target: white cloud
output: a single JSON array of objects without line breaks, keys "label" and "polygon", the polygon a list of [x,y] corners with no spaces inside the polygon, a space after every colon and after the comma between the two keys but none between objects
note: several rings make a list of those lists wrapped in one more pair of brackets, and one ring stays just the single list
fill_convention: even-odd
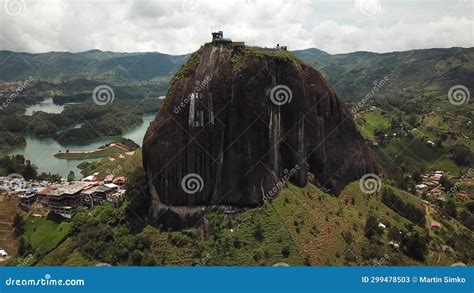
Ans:
[{"label": "white cloud", "polygon": [[[46,1],[32,0],[0,0],[0,49],[34,52],[57,51],[81,51],[93,49],[128,52],[141,51],[157,51],[175,54],[189,53],[196,50],[203,43],[210,40],[210,31],[220,29],[235,40],[243,40],[253,45],[273,46],[277,43],[289,45],[290,49],[299,49],[314,47],[333,53],[361,50],[382,52],[418,48],[462,46],[473,47],[472,0],[457,1],[449,0],[436,2],[423,0],[410,1],[366,0],[313,1],[307,0],[294,1],[286,0],[229,0],[223,1],[201,0],[130,1],[116,0],[50,0]],[[18,15],[11,15],[13,4],[19,4],[22,9]],[[360,10],[361,2],[369,2],[369,13]],[[375,2],[377,10],[370,10]]]},{"label": "white cloud", "polygon": [[332,53],[337,53],[359,51],[373,51],[377,52],[398,51],[413,49],[440,47],[452,47],[456,46],[465,47],[470,47],[474,46],[472,38],[472,21],[463,17],[458,19],[450,17],[445,17],[443,19],[422,24],[412,25],[400,22],[390,26],[384,27],[361,27],[353,25],[341,25],[333,21],[325,21],[319,24],[314,28],[311,45]]}]

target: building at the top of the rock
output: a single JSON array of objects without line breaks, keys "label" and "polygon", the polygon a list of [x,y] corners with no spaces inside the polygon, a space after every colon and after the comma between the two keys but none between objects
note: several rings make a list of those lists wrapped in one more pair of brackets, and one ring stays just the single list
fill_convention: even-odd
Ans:
[{"label": "building at the top of the rock", "polygon": [[231,40],[233,39],[228,38],[224,38],[223,33],[223,31],[219,31],[217,32],[213,32],[212,35],[212,43],[215,44],[219,45],[222,44],[231,44],[234,46],[241,47],[245,46],[245,43],[242,41],[237,41],[235,42]]},{"label": "building at the top of the rock", "polygon": [[232,40],[229,38],[224,38],[223,33],[223,31],[219,31],[217,32],[213,32],[212,35],[212,42],[216,44],[219,44],[232,43]]}]

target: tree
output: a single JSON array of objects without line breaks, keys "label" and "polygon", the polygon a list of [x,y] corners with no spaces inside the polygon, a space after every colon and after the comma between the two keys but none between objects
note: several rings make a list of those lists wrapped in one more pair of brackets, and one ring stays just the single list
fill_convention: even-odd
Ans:
[{"label": "tree", "polygon": [[466,203],[466,206],[471,213],[474,213],[474,201],[470,201]]},{"label": "tree", "polygon": [[142,252],[140,250],[136,249],[130,255],[130,259],[132,264],[136,266],[136,265],[140,265],[142,261],[144,256]]},{"label": "tree", "polygon": [[449,199],[447,203],[445,204],[444,209],[447,214],[454,218],[457,218],[457,209],[455,201],[453,199]]},{"label": "tree", "polygon": [[143,168],[136,168],[129,176],[126,184],[125,184],[127,203],[128,201],[128,211],[131,211],[132,216],[138,215],[139,216],[148,214],[148,210],[151,204],[151,197],[148,191],[148,188],[144,188],[147,184],[145,173]]},{"label": "tree", "polygon": [[446,176],[442,176],[439,181],[439,182],[445,190],[451,190],[451,189],[454,185],[455,184],[451,182]]},{"label": "tree", "polygon": [[453,147],[451,151],[453,155],[453,159],[457,164],[465,166],[469,166],[472,161],[473,154],[472,153],[469,148],[464,145],[460,144],[458,144]]},{"label": "tree", "polygon": [[28,180],[35,179],[37,176],[37,168],[34,164],[33,166],[29,160],[27,160],[21,175],[26,179]]},{"label": "tree", "polygon": [[14,230],[14,237],[16,238],[23,234],[24,230],[24,227],[25,223],[22,217],[17,213],[14,218],[13,221],[12,227]]},{"label": "tree", "polygon": [[67,181],[70,182],[75,180],[75,175],[73,171],[70,171],[67,177]]},{"label": "tree", "polygon": [[261,222],[257,222],[254,228],[254,238],[258,241],[262,241],[264,237],[263,232],[264,232],[261,224],[259,223]]},{"label": "tree", "polygon": [[402,240],[403,239],[403,235],[396,226],[391,226],[389,229],[388,233],[388,237],[390,240],[397,241],[397,242]]},{"label": "tree", "polygon": [[418,260],[423,261],[428,251],[428,239],[429,238],[420,236],[417,232],[411,235],[410,235],[403,239],[400,245],[401,247],[403,252],[408,256]]},{"label": "tree", "polygon": [[365,231],[365,236],[370,239],[377,235],[377,236],[382,234],[383,232],[383,230],[378,226],[379,222],[375,217],[376,216],[370,215],[367,220],[366,223],[364,231]]},{"label": "tree", "polygon": [[415,171],[412,173],[412,177],[413,181],[417,183],[422,181],[421,174],[421,172],[419,171]]}]

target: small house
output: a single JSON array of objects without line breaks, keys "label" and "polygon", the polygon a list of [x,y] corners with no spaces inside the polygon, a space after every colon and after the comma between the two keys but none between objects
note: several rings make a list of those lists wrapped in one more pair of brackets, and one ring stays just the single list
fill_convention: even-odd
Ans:
[{"label": "small house", "polygon": [[117,177],[115,177],[114,181],[113,179],[113,184],[115,184],[119,186],[123,186],[125,184],[126,180],[126,178],[121,176]]},{"label": "small house", "polygon": [[460,199],[465,200],[463,201],[469,200],[469,195],[466,191],[460,190],[457,194]]},{"label": "small house", "polygon": [[114,177],[114,175],[107,175],[104,180],[103,183],[105,184],[109,184],[113,183]]},{"label": "small house", "polygon": [[434,220],[431,220],[431,230],[436,231],[437,231],[441,230],[442,226],[441,223],[438,222]]}]

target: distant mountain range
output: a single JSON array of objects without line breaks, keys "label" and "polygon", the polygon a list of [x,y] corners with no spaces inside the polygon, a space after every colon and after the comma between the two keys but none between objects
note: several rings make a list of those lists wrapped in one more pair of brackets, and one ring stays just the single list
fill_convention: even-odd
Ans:
[{"label": "distant mountain range", "polygon": [[[474,89],[474,82],[472,78],[474,71],[474,48],[427,49],[388,53],[358,52],[332,55],[318,49],[312,48],[303,50],[293,51],[295,55],[322,72],[341,97],[348,102],[363,99],[373,88],[375,83],[385,78],[389,80],[382,88],[378,88],[376,94],[380,96],[407,93],[411,95],[439,95],[448,91],[451,86],[460,84]],[[0,81],[24,80],[30,76],[38,77],[42,80],[54,82],[63,82],[78,79],[85,79],[121,85],[167,83],[176,70],[186,61],[189,55],[169,55],[156,52],[144,53],[120,53],[92,50],[78,53],[54,52],[35,54],[0,51]]]},{"label": "distant mountain range", "polygon": [[94,50],[77,53],[59,52],[53,52],[36,54],[24,53],[16,53],[9,51],[0,51],[0,80],[8,81],[25,79],[31,76],[39,77],[42,80],[57,82],[62,82],[77,79],[89,79],[110,82],[110,83],[154,81],[159,81],[163,79],[167,79],[182,65],[189,55],[174,56],[155,52],[145,53],[120,53]]}]

